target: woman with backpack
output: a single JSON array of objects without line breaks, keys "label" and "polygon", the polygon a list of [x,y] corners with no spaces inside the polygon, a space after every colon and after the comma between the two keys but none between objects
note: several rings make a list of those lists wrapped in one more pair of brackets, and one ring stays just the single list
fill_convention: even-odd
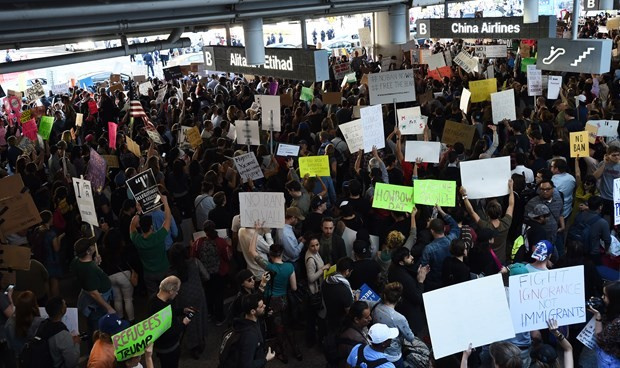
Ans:
[{"label": "woman with backpack", "polygon": [[15,313],[6,323],[4,327],[8,345],[13,351],[18,358],[27,341],[35,336],[37,330],[44,318],[40,317],[39,308],[35,294],[30,291],[24,291],[15,300]]},{"label": "woman with backpack", "polygon": [[310,346],[314,345],[316,337],[316,327],[318,327],[319,340],[322,340],[326,332],[325,319],[325,309],[323,303],[321,292],[321,284],[324,272],[332,266],[324,263],[319,252],[320,244],[318,235],[310,235],[306,242],[307,251],[304,256],[308,287],[311,294],[308,300],[307,310],[306,331],[306,343]]}]

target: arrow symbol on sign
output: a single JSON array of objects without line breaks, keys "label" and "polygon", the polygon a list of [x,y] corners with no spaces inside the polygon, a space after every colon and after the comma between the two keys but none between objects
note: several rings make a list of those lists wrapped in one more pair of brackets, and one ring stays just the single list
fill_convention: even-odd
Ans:
[{"label": "arrow symbol on sign", "polygon": [[584,52],[576,59],[570,64],[572,66],[576,66],[586,58],[595,48],[593,47],[588,47],[586,51]]}]

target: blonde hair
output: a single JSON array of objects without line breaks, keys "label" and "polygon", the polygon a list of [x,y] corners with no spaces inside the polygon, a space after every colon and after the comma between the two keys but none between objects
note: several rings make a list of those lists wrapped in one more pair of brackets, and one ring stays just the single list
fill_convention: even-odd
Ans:
[{"label": "blonde hair", "polygon": [[394,249],[399,247],[403,245],[405,239],[404,235],[401,232],[394,230],[389,233],[388,234],[386,238],[386,243],[387,249]]},{"label": "blonde hair", "polygon": [[174,276],[168,276],[162,280],[159,286],[159,290],[169,292],[173,291],[177,291],[179,290],[181,285],[181,281],[178,277]]}]

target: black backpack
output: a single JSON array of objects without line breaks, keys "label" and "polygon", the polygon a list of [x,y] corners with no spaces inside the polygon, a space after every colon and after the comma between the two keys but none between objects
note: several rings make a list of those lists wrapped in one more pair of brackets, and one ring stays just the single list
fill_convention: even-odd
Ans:
[{"label": "black backpack", "polygon": [[568,230],[567,239],[580,242],[583,246],[584,250],[589,253],[592,249],[591,238],[591,226],[597,222],[601,218],[599,215],[595,215],[588,221],[576,223],[570,226]]},{"label": "black backpack", "polygon": [[223,335],[221,343],[218,351],[219,361],[218,368],[235,368],[239,365],[238,359],[238,355],[235,351],[236,346],[240,339],[242,333],[248,329],[240,329],[238,330],[233,327],[229,327],[231,328],[226,329]]},{"label": "black backpack", "polygon": [[60,322],[51,322],[49,319],[42,322],[34,336],[26,342],[18,358],[20,368],[28,368],[53,367],[53,362],[49,346],[49,339],[64,330],[68,331],[64,323]]},{"label": "black backpack", "polygon": [[381,358],[371,361],[369,361],[365,358],[364,353],[364,349],[367,345],[363,344],[359,346],[358,351],[356,363],[357,364],[351,368],[375,368],[379,366],[388,362],[389,361],[385,358]]}]

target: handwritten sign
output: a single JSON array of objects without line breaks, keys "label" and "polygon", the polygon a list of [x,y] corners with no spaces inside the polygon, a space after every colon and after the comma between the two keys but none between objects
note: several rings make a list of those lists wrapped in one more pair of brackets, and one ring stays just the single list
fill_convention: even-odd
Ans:
[{"label": "handwritten sign", "polygon": [[428,117],[422,116],[420,107],[419,106],[415,107],[402,109],[397,109],[399,127],[401,134],[410,135],[423,134],[425,128],[427,123]]},{"label": "handwritten sign", "polygon": [[452,72],[452,68],[449,66],[444,66],[439,68],[430,70],[428,72],[428,76],[436,80],[441,81],[445,78],[452,78],[453,74]]},{"label": "handwritten sign", "polygon": [[373,208],[378,208],[396,211],[407,212],[407,213],[411,212],[414,206],[413,193],[413,187],[395,185],[380,183],[376,183],[372,205]]},{"label": "handwritten sign", "polygon": [[597,127],[597,135],[601,137],[614,137],[618,136],[618,130],[619,120],[590,120],[585,124],[590,125]]},{"label": "handwritten sign", "polygon": [[259,130],[258,121],[243,120],[239,120],[235,122],[235,127],[237,135],[237,143],[244,145],[260,145],[260,134]]},{"label": "handwritten sign", "polygon": [[474,57],[467,53],[462,50],[452,61],[452,63],[460,67],[467,73],[473,73],[476,69],[478,64],[478,60]]},{"label": "handwritten sign", "polygon": [[542,70],[536,68],[536,65],[527,65],[527,76],[528,92],[528,96],[541,96],[543,91],[542,74]]},{"label": "handwritten sign", "polygon": [[261,109],[262,129],[265,130],[281,131],[281,109],[280,96],[258,95],[255,98],[256,102],[260,105]]},{"label": "handwritten sign", "polygon": [[149,94],[149,90],[154,88],[153,87],[152,82],[148,81],[144,83],[141,83],[139,86],[139,90],[140,94],[144,96],[148,96]]},{"label": "handwritten sign", "polygon": [[329,159],[328,155],[320,155],[322,156],[317,156],[299,157],[299,164],[300,176],[304,177],[307,173],[311,176],[330,176]]},{"label": "handwritten sign", "polygon": [[350,122],[338,125],[338,126],[342,133],[349,149],[350,153],[355,153],[360,149],[364,149],[364,134],[361,119],[357,119]]},{"label": "handwritten sign", "polygon": [[405,148],[405,161],[410,162],[415,162],[417,158],[421,158],[422,162],[433,163],[439,163],[441,148],[441,143],[439,142],[411,141],[407,141]]},{"label": "handwritten sign", "polygon": [[72,178],[75,196],[80,213],[80,216],[83,221],[96,227],[99,227],[99,224],[96,209],[94,203],[93,193],[90,181],[76,178]]},{"label": "handwritten sign", "polygon": [[583,131],[579,132],[570,132],[570,158],[579,157],[589,157],[589,140],[587,131]]},{"label": "handwritten sign", "polygon": [[255,181],[264,177],[263,173],[255,156],[253,152],[250,152],[245,154],[234,157],[233,160],[239,174],[243,181],[246,182],[250,179]]},{"label": "handwritten sign", "polygon": [[346,62],[344,63],[333,64],[332,68],[336,80],[340,80],[344,78],[345,78],[345,76],[351,72],[351,67],[349,63]]},{"label": "handwritten sign", "polygon": [[597,343],[596,345],[595,326],[595,317],[592,317],[590,320],[582,330],[576,337],[583,345],[592,350],[596,349]]},{"label": "handwritten sign", "polygon": [[497,92],[497,81],[494,77],[493,79],[488,79],[477,81],[469,81],[469,89],[471,93],[471,102],[473,103],[482,102],[490,99],[491,94]]},{"label": "handwritten sign", "polygon": [[268,228],[283,228],[285,219],[285,203],[284,194],[280,192],[276,193],[264,192],[255,192],[251,193],[239,193],[240,215],[241,226],[254,228],[256,222],[264,223],[263,227]]},{"label": "handwritten sign", "polygon": [[502,120],[507,119],[511,121],[516,120],[516,114],[514,92],[512,89],[507,90],[491,94],[492,109],[492,113],[493,123],[496,124],[500,123]]},{"label": "handwritten sign", "polygon": [[414,202],[416,203],[429,205],[433,206],[437,204],[444,207],[454,207],[456,199],[456,181],[430,180],[415,180],[414,185]]},{"label": "handwritten sign", "polygon": [[513,276],[509,278],[510,309],[516,334],[517,333],[547,328],[547,319],[553,318],[558,321],[558,325],[561,326],[585,322],[586,311],[585,306],[584,266],[574,266],[576,267],[563,268],[541,272],[535,272]]},{"label": "handwritten sign", "polygon": [[26,110],[22,112],[20,118],[19,117],[20,123],[24,123],[32,119],[33,117],[32,110]]},{"label": "handwritten sign", "polygon": [[81,113],[76,113],[76,125],[77,127],[81,127],[83,122],[83,114]]},{"label": "handwritten sign", "polygon": [[149,169],[127,180],[126,183],[134,198],[140,205],[142,207],[143,213],[147,213],[153,211],[161,206],[161,198],[159,194],[157,183],[153,174],[152,169]]},{"label": "handwritten sign", "polygon": [[190,145],[195,149],[201,145],[203,143],[202,138],[198,129],[196,126],[195,126],[185,131],[186,137],[189,142]]},{"label": "handwritten sign", "polygon": [[432,54],[424,58],[424,61],[428,64],[428,68],[429,70],[433,70],[446,66],[443,53],[439,53],[435,54]]},{"label": "handwritten sign", "polygon": [[458,142],[462,143],[466,149],[470,149],[472,144],[476,129],[475,126],[459,123],[453,121],[447,120],[445,123],[443,133],[441,138],[441,142],[449,145],[453,145]]},{"label": "handwritten sign", "polygon": [[366,107],[360,109],[360,113],[361,117],[364,140],[364,152],[371,152],[374,145],[378,149],[385,148],[385,140],[383,120],[382,109],[381,105],[374,105]]},{"label": "handwritten sign", "polygon": [[292,145],[280,143],[279,145],[278,143],[278,148],[276,154],[278,156],[288,157],[289,156],[298,156],[299,154],[300,147],[296,145]]},{"label": "handwritten sign", "polygon": [[593,125],[586,124],[585,127],[585,131],[588,132],[588,140],[590,144],[594,144],[596,143],[596,139],[598,135],[598,127]]},{"label": "handwritten sign", "polygon": [[54,118],[50,116],[43,116],[40,121],[39,128],[39,133],[44,140],[49,140],[49,139],[54,121]]},{"label": "handwritten sign", "polygon": [[556,99],[560,96],[559,95],[562,84],[562,76],[549,76],[548,80],[547,91],[547,98],[550,99]]},{"label": "handwritten sign", "polygon": [[172,323],[172,307],[169,305],[163,309],[146,319],[112,336],[112,343],[114,347],[115,355],[118,361],[123,361],[143,354],[148,346],[153,343],[171,327]]},{"label": "handwritten sign", "polygon": [[300,96],[300,100],[308,102],[313,100],[314,98],[314,93],[312,89],[307,87],[302,87],[301,93]]},{"label": "handwritten sign", "polygon": [[22,125],[22,129],[23,135],[29,139],[29,140],[36,141],[37,139],[37,134],[38,130],[35,119],[30,119],[30,120],[23,123]]},{"label": "handwritten sign", "polygon": [[368,82],[370,101],[371,105],[379,105],[385,103],[416,101],[415,84],[413,70],[400,70],[378,73],[373,73],[368,76]]},{"label": "handwritten sign", "polygon": [[125,137],[128,150],[133,153],[137,158],[141,157],[141,151],[139,145],[129,137],[127,136]]}]

